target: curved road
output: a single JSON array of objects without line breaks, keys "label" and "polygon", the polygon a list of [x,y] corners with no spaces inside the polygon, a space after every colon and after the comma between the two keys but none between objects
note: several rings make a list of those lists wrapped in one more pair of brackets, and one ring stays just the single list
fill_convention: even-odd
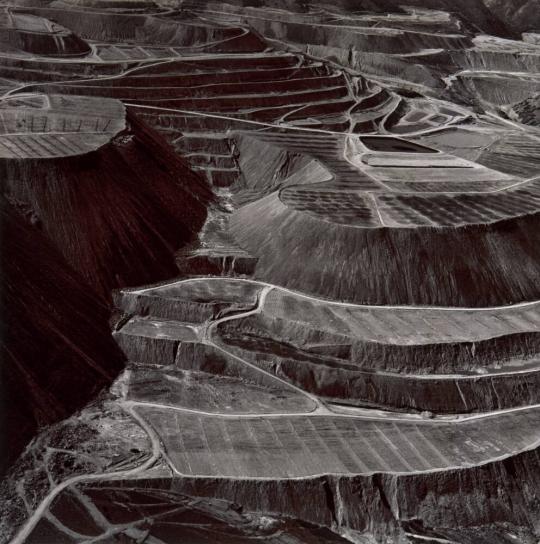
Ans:
[{"label": "curved road", "polygon": [[101,480],[105,478],[121,478],[133,476],[151,467],[157,460],[161,453],[159,438],[149,424],[133,410],[132,406],[126,405],[126,409],[130,414],[140,425],[146,432],[152,444],[152,455],[143,463],[137,467],[130,469],[106,473],[83,475],[76,476],[68,479],[58,485],[50,491],[20,529],[12,540],[10,544],[24,544],[27,539],[42,517],[47,509],[61,492],[70,486],[80,483],[85,483]]},{"label": "curved road", "polygon": [[[161,441],[154,429],[136,411],[137,406],[172,410],[187,413],[226,418],[281,417],[299,416],[310,417],[331,416],[337,418],[392,421],[397,422],[414,422],[425,421],[416,415],[412,417],[406,413],[398,417],[394,414],[375,411],[370,414],[368,410],[358,408],[357,413],[342,413],[331,410],[316,396],[309,393],[229,352],[212,341],[212,329],[224,322],[244,318],[260,312],[270,291],[274,289],[280,289],[298,295],[293,291],[262,282],[237,278],[232,281],[246,281],[264,286],[258,296],[255,307],[247,311],[224,317],[211,322],[203,331],[203,342],[217,349],[254,370],[265,374],[288,388],[292,388],[304,395],[314,402],[315,408],[310,412],[295,413],[291,412],[275,413],[223,414],[146,402],[120,400],[119,405],[132,416],[146,432],[152,444],[152,455],[139,466],[131,469],[105,473],[75,476],[64,481],[51,490],[17,533],[10,544],[23,544],[57,496],[64,490],[72,485],[112,478],[128,478],[143,472],[154,464],[161,454]],[[439,423],[443,424],[468,422],[475,420],[495,417],[505,414],[540,409],[540,404],[475,414],[430,419],[429,423]],[[209,278],[197,278],[173,282],[167,285],[179,284],[190,281],[208,281]],[[140,293],[153,289],[147,288],[130,292]],[[352,304],[335,302],[335,303],[350,306],[360,306]],[[321,300],[311,296],[303,295],[314,300]],[[223,277],[214,279],[223,281]],[[354,408],[347,409],[355,412]],[[229,277],[226,281],[231,281]]]}]

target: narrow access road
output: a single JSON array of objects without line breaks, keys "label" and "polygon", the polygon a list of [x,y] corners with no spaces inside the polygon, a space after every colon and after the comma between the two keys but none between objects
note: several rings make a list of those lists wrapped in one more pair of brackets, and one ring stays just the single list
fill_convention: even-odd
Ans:
[{"label": "narrow access road", "polygon": [[137,467],[130,469],[98,474],[81,475],[69,478],[52,489],[44,498],[36,509],[19,530],[9,544],[24,544],[46,511],[61,492],[70,486],[81,483],[86,483],[94,481],[99,481],[108,478],[127,478],[138,474],[151,467],[157,460],[161,454],[160,443],[160,439],[148,423],[140,415],[136,413],[132,406],[126,404],[126,409],[145,431],[150,439],[152,446],[152,455],[143,463]]},{"label": "narrow access road", "polygon": [[391,310],[395,309],[404,310],[431,310],[455,312],[458,311],[477,312],[503,310],[509,310],[540,305],[540,300],[528,301],[519,303],[500,306],[478,307],[426,306],[428,305],[385,305],[363,304],[336,301],[307,294],[284,287],[255,279],[209,276],[210,277],[200,277],[175,280],[155,286],[151,286],[140,289],[125,289],[129,293],[140,294],[160,288],[165,286],[169,287],[189,282],[203,282],[214,281],[241,282],[255,284],[267,287],[293,295],[297,297],[314,301],[319,303],[336,306],[361,309],[384,309]]}]

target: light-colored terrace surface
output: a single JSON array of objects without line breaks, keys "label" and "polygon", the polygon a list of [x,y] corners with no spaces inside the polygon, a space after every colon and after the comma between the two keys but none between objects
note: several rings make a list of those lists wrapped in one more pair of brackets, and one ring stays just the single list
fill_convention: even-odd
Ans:
[{"label": "light-colored terrace surface", "polygon": [[118,101],[111,99],[98,99],[86,97],[70,97],[55,95],[32,94],[11,95],[0,100],[0,158],[9,159],[43,159],[65,157],[80,155],[94,151],[107,143],[117,134],[125,128],[125,107]]}]

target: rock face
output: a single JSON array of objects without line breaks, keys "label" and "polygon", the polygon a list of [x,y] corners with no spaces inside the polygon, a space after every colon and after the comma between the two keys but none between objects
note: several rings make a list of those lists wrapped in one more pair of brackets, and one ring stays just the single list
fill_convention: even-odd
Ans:
[{"label": "rock face", "polygon": [[2,437],[0,497],[0,542],[14,544],[69,544],[99,542],[222,544],[413,543],[481,544],[538,543],[540,536],[538,497],[540,490],[540,334],[539,251],[540,169],[537,112],[540,52],[531,4],[482,0],[276,1],[25,0],[0,12],[0,178],[2,213]]}]

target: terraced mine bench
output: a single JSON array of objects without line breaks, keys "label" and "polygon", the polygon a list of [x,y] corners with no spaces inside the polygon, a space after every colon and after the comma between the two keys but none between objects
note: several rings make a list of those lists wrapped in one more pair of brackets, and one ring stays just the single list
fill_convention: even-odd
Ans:
[{"label": "terraced mine bench", "polygon": [[18,544],[114,541],[213,544],[315,544],[436,542],[478,544],[538,542],[540,472],[539,399],[539,139],[534,126],[540,48],[531,35],[520,41],[514,23],[528,8],[497,18],[507,7],[500,1],[489,10],[482,0],[424,1],[420,9],[385,0],[372,5],[337,0],[331,5],[283,0],[252,6],[243,0],[181,2],[178,6],[128,0],[62,0],[33,3],[0,10],[0,135],[1,211],[7,234],[2,293],[8,313],[2,344],[9,463],[22,451],[0,487],[0,538]]}]

